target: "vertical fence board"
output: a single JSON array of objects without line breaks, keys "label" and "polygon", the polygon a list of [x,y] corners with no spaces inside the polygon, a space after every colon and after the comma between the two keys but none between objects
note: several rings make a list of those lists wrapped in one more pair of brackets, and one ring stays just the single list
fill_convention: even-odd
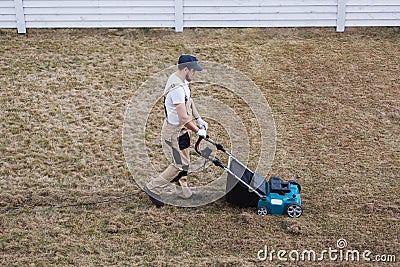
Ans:
[{"label": "vertical fence board", "polygon": [[26,27],[24,11],[23,6],[23,0],[14,0],[15,14],[16,14],[17,26],[18,33],[19,33],[23,34],[26,33]]},{"label": "vertical fence board", "polygon": [[338,0],[338,4],[337,19],[337,26],[336,28],[337,32],[344,32],[345,28],[346,14],[346,0]]},{"label": "vertical fence board", "polygon": [[182,32],[183,30],[183,0],[175,0],[175,31],[178,32]]}]

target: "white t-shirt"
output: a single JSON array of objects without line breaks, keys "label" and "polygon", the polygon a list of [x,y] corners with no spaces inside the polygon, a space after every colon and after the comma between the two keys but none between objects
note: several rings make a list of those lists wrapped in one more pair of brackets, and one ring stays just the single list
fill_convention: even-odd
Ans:
[{"label": "white t-shirt", "polygon": [[172,87],[169,92],[166,96],[165,103],[167,113],[168,123],[175,125],[179,125],[179,120],[176,109],[174,105],[177,104],[184,103],[190,100],[190,93],[189,84],[185,79],[184,83],[174,72],[169,78],[166,84],[165,91]]}]

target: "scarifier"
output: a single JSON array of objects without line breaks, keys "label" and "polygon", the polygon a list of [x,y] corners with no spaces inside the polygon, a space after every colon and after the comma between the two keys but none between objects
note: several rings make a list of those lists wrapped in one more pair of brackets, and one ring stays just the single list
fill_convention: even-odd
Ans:
[{"label": "scarifier", "polygon": [[[242,207],[257,207],[257,211],[258,215],[264,216],[268,214],[275,215],[282,215],[286,214],[292,218],[297,218],[301,216],[303,211],[301,197],[300,198],[301,185],[295,180],[291,180],[287,182],[278,177],[272,176],[268,182],[260,175],[250,170],[220,144],[207,137],[199,137],[195,145],[196,152],[202,157],[212,162],[216,166],[220,167],[228,173],[226,187],[226,200],[230,203]],[[218,159],[212,156],[213,151],[208,145],[200,151],[200,145],[202,141],[206,141],[214,146],[219,151],[221,151],[228,156],[228,161],[227,166]]]}]

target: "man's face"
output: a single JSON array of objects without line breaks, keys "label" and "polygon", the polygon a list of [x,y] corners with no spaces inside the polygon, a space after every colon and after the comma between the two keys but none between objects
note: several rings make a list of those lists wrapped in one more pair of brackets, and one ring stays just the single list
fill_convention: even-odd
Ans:
[{"label": "man's face", "polygon": [[196,72],[196,70],[194,69],[185,68],[187,69],[186,76],[187,77],[185,77],[188,82],[190,82],[193,78]]}]

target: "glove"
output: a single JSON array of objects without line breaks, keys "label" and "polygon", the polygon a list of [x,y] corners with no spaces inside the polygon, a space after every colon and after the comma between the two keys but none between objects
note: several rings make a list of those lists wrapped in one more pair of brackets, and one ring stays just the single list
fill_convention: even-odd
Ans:
[{"label": "glove", "polygon": [[208,123],[201,119],[203,118],[199,117],[196,119],[200,127],[201,128],[205,130],[209,129],[208,128]]},{"label": "glove", "polygon": [[202,137],[205,138],[206,138],[207,135],[206,130],[205,130],[201,128],[196,132],[197,135]]}]

